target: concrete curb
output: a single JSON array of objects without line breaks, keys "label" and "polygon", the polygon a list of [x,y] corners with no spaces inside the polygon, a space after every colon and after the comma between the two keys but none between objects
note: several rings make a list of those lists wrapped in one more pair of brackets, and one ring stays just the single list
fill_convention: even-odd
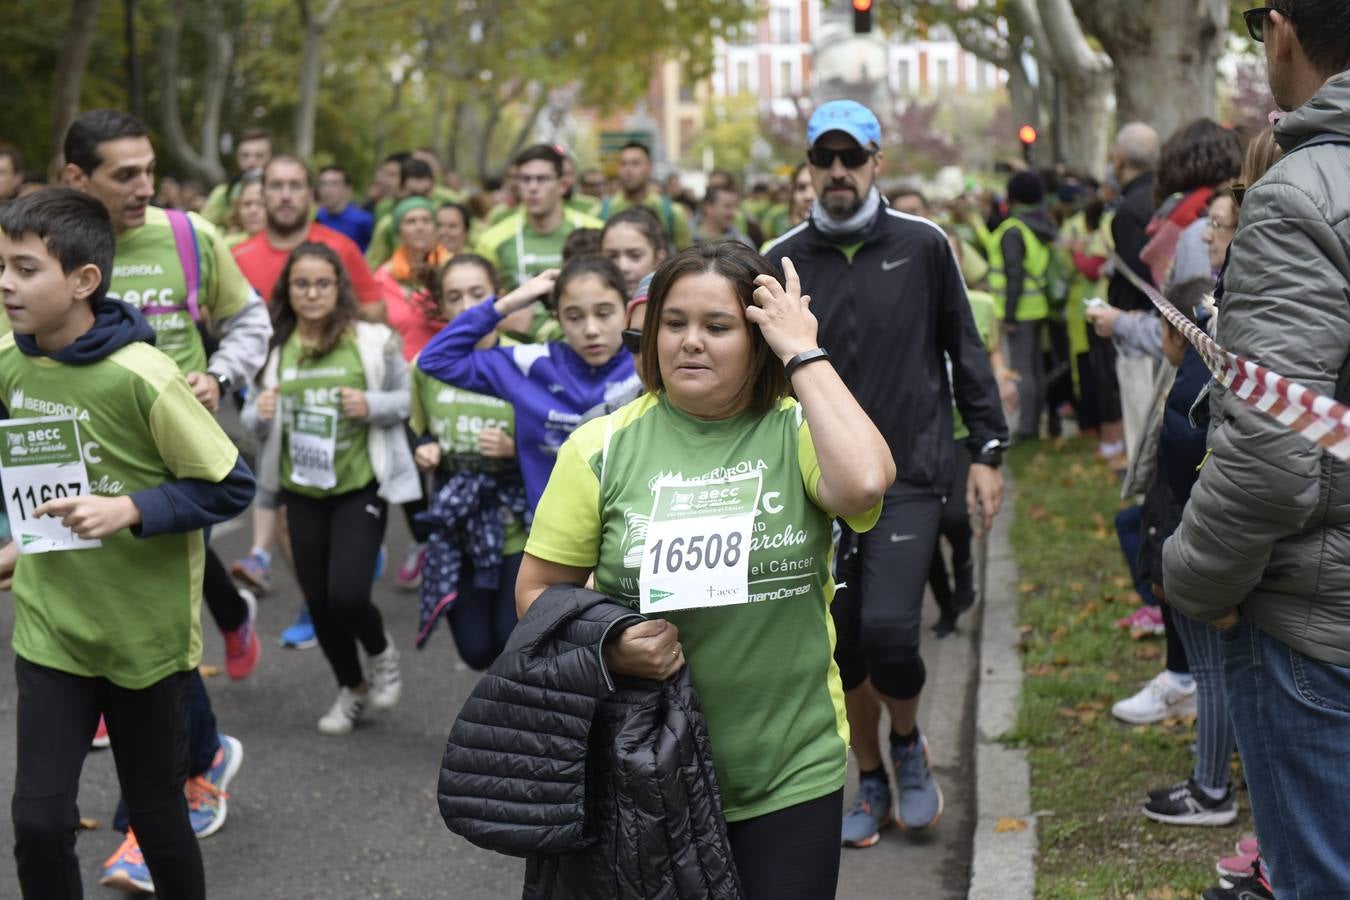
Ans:
[{"label": "concrete curb", "polygon": [[[1010,536],[1014,487],[1005,469],[1008,490],[1002,514],[996,520],[987,544],[980,635],[975,739],[976,815],[969,900],[1031,900],[1035,895],[1036,824],[1030,805],[1030,777],[1026,751],[1003,746],[996,740],[1015,726],[1022,685],[1022,666],[1018,651],[1017,572],[1011,549]],[[1019,819],[1028,826],[1022,831],[1008,830],[1001,833],[996,830],[1000,819]]]}]

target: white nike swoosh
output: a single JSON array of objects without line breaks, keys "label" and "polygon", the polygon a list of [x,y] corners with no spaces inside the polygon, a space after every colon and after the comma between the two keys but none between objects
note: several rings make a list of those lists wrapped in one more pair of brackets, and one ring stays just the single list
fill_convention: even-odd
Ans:
[{"label": "white nike swoosh", "polygon": [[883,261],[881,265],[882,271],[890,271],[906,264],[911,260],[908,257],[892,261]]},{"label": "white nike swoosh", "polygon": [[897,543],[904,542],[913,540],[917,538],[917,535],[906,535],[890,534],[890,542]]}]

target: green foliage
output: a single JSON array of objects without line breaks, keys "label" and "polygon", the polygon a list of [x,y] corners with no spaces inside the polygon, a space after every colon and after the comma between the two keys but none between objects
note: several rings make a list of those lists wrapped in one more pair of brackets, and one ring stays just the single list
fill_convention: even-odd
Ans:
[{"label": "green foliage", "polygon": [[[323,40],[323,70],[316,120],[316,161],[340,161],[362,182],[379,155],[393,149],[436,144],[440,151],[458,150],[459,167],[473,170],[482,143],[487,170],[497,168],[554,89],[571,88],[570,102],[592,105],[604,113],[627,105],[644,94],[659,56],[680,58],[695,76],[710,69],[713,37],[747,19],[755,11],[740,0],[685,0],[642,5],[612,0],[347,0]],[[294,118],[303,35],[297,0],[189,0],[179,62],[180,116],[189,139],[197,143],[201,126],[205,45],[200,11],[205,3],[225,3],[235,51],[222,114],[222,133],[237,134],[249,127],[268,127],[286,147]],[[49,0],[7,0],[5,16],[5,52],[0,55],[0,79],[26,88],[6,92],[0,107],[0,138],[17,144],[34,170],[44,168],[55,79],[32,73],[54,73],[66,35],[66,6]],[[82,108],[109,106],[131,109],[121,1],[100,4],[91,59],[83,81]],[[158,139],[156,33],[165,20],[168,0],[137,0],[136,30],[147,124]],[[176,163],[161,148],[161,171],[174,172]]]}]

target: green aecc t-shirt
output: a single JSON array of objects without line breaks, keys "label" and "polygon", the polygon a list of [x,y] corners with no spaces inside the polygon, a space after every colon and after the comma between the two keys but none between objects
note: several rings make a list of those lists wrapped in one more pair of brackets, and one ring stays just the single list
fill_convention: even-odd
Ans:
[{"label": "green aecc t-shirt", "polygon": [[[200,606],[204,555],[202,531],[140,538],[127,529],[102,539],[102,547],[19,556],[13,590],[15,610],[14,653],[33,663],[83,677],[100,677],[129,690],[143,689],[172,674],[196,668],[201,656]],[[92,493],[104,496],[125,496],[183,478],[220,482],[231,472],[239,453],[210,414],[193,395],[174,361],[146,343],[129,344],[96,363],[74,366],[21,353],[12,334],[0,338],[0,395],[6,400],[11,419],[59,416],[75,419]]]},{"label": "green aecc t-shirt", "polygon": [[[434,435],[442,451],[441,471],[452,472],[467,469],[492,472],[508,472],[518,467],[516,459],[492,459],[481,455],[478,435],[486,428],[498,428],[515,438],[514,406],[502,399],[453,386],[424,373],[413,361],[410,428],[417,436]],[[502,554],[511,555],[524,551],[527,533],[517,518],[503,510],[504,537]]]},{"label": "green aecc t-shirt", "polygon": [[[279,364],[280,408],[284,424],[281,460],[281,484],[286,489],[303,496],[322,497],[350,492],[366,487],[375,477],[369,454],[367,422],[346,416],[342,411],[341,388],[346,387],[366,391],[367,385],[364,368],[353,334],[345,335],[331,353],[321,357],[304,356],[298,330],[283,344]],[[307,411],[320,411],[336,416],[335,451],[332,463],[337,482],[330,489],[295,482],[292,471],[291,438],[297,415],[302,415]]]},{"label": "green aecc t-shirt", "polygon": [[[677,626],[692,678],[704,706],[727,821],[752,818],[826,795],[844,786],[849,735],[839,674],[833,658],[835,638],[829,607],[835,592],[831,574],[832,514],[821,507],[817,489],[821,475],[810,432],[797,402],[787,398],[763,417],[746,413],[721,421],[703,421],[682,413],[663,395],[647,394],[612,414],[582,425],[560,448],[558,460],[536,512],[526,552],[538,558],[567,566],[594,569],[596,589],[623,604],[639,606],[639,577],[653,504],[652,485],[665,475],[701,483],[759,471],[762,482],[749,553],[749,604],[671,611],[664,616]],[[847,521],[857,532],[871,529],[880,514],[880,506]]]}]

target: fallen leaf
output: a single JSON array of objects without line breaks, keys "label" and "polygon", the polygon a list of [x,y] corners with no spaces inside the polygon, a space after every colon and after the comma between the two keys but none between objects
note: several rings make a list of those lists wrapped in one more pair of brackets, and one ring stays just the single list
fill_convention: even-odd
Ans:
[{"label": "fallen leaf", "polygon": [[1138,659],[1160,659],[1163,653],[1163,648],[1156,644],[1140,644],[1135,647],[1135,657]]},{"label": "fallen leaf", "polygon": [[1082,593],[1085,589],[1085,583],[1078,581],[1070,582],[1069,589],[1075,593]]},{"label": "fallen leaf", "polygon": [[1022,582],[1018,589],[1021,594],[1028,594],[1035,591],[1039,588],[1035,583],[1029,582]]},{"label": "fallen leaf", "polygon": [[1119,674],[1113,671],[1105,673],[1104,680],[1108,683],[1117,683],[1121,680]]},{"label": "fallen leaf", "polygon": [[1024,624],[1019,625],[1018,629],[1020,635],[1025,636],[1029,635],[1035,630],[1033,625],[1024,623]]},{"label": "fallen leaf", "polygon": [[1069,632],[1067,626],[1061,625],[1054,629],[1049,636],[1049,641],[1052,643],[1058,642],[1067,636]]},{"label": "fallen leaf", "polygon": [[1041,521],[1048,518],[1049,514],[1044,506],[1037,504],[1033,504],[1028,508],[1027,513],[1028,518],[1034,521]]},{"label": "fallen leaf", "polygon": [[210,678],[219,676],[221,672],[221,668],[215,665],[201,664],[199,667],[199,675],[204,678]]},{"label": "fallen leaf", "polygon": [[994,829],[996,833],[1025,832],[1028,827],[1027,823],[1021,819],[1006,817],[1000,817],[997,821]]},{"label": "fallen leaf", "polygon": [[1131,582],[1129,578],[1122,576],[1117,576],[1112,579],[1112,584],[1119,589],[1125,589],[1131,587]]},{"label": "fallen leaf", "polygon": [[1078,711],[1071,707],[1064,706],[1059,708],[1057,712],[1060,718],[1071,719],[1076,719],[1078,716]]},{"label": "fallen leaf", "polygon": [[1064,655],[1058,655],[1052,661],[1055,666],[1062,668],[1066,667],[1070,665],[1070,659]]},{"label": "fallen leaf", "polygon": [[98,829],[99,825],[98,821],[96,819],[85,817],[80,817],[79,822],[80,829],[90,831]]},{"label": "fallen leaf", "polygon": [[1054,666],[1047,664],[1038,664],[1027,669],[1024,674],[1028,677],[1045,677],[1051,675],[1056,671]]}]

